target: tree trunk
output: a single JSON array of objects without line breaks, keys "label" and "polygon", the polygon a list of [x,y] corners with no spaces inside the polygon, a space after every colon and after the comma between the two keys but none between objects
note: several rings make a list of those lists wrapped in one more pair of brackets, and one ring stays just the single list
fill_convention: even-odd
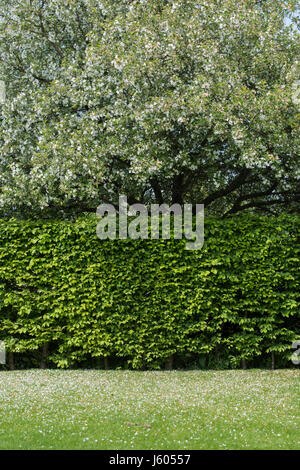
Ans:
[{"label": "tree trunk", "polygon": [[246,360],[244,359],[242,359],[242,369],[244,370],[248,369],[247,368]]},{"label": "tree trunk", "polygon": [[272,358],[272,362],[271,366],[272,370],[275,370],[275,354],[272,350],[271,356]]},{"label": "tree trunk", "polygon": [[173,368],[173,363],[174,357],[175,356],[171,355],[166,359],[165,364],[165,370],[172,370]]},{"label": "tree trunk", "polygon": [[180,175],[176,175],[173,180],[172,191],[172,199],[171,203],[174,204],[178,204],[182,205],[183,203],[183,181],[184,179],[183,174],[178,174]]},{"label": "tree trunk", "polygon": [[104,369],[107,370],[109,369],[109,361],[107,357],[104,357]]},{"label": "tree trunk", "polygon": [[15,368],[14,357],[14,353],[12,352],[8,352],[8,365],[10,370],[14,370]]},{"label": "tree trunk", "polygon": [[158,182],[157,178],[152,178],[150,181],[150,183],[154,191],[155,197],[155,202],[159,204],[163,204],[163,198],[160,186]]},{"label": "tree trunk", "polygon": [[40,365],[41,370],[46,368],[46,361],[48,354],[49,346],[49,342],[45,342],[43,346],[42,355]]}]

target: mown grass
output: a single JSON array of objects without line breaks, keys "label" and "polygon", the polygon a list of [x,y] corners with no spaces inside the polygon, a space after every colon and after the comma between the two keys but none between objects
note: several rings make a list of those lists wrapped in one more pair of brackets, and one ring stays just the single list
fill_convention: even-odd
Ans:
[{"label": "mown grass", "polygon": [[0,372],[0,449],[161,449],[300,449],[300,402],[300,369],[271,371],[252,370],[246,371],[187,371],[147,372],[82,370],[75,371],[39,370]]}]

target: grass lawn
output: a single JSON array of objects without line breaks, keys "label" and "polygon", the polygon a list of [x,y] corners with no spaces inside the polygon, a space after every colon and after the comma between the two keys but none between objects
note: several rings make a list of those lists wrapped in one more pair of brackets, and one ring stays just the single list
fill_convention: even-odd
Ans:
[{"label": "grass lawn", "polygon": [[65,371],[53,370],[4,371],[0,371],[0,449],[161,449],[300,449],[300,369],[271,371],[252,370],[246,371],[185,371],[151,372],[80,370]]}]

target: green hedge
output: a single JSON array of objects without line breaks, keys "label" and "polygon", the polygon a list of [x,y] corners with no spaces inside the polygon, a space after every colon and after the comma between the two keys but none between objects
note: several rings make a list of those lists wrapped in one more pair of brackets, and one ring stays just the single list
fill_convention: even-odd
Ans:
[{"label": "green hedge", "polygon": [[130,240],[100,241],[96,235],[96,220],[92,218],[79,219],[75,222],[0,220],[0,337],[22,366],[34,366],[41,360],[49,366],[63,367],[102,364],[103,358],[109,358],[114,367],[160,368],[168,358],[174,357],[175,366],[186,367],[194,364],[239,367],[244,360],[253,364],[263,364],[276,354],[277,364],[290,365],[291,342],[299,337],[299,246],[296,242],[300,219],[294,216],[268,217],[240,215],[230,219],[205,218],[205,246],[199,251],[185,250],[185,241],[173,240]]}]

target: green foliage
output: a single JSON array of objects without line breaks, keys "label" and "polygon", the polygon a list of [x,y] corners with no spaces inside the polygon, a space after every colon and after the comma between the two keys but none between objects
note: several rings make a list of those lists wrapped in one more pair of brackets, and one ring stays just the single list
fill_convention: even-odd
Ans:
[{"label": "green foliage", "polygon": [[185,250],[185,240],[128,240],[100,241],[96,235],[96,220],[92,217],[79,219],[75,222],[57,221],[42,221],[0,220],[0,339],[5,341],[8,351],[18,352],[20,357],[40,357],[45,343],[50,345],[46,364],[64,368],[84,363],[101,365],[104,357],[114,358],[122,367],[159,369],[172,354],[178,364],[201,361],[208,357],[210,364],[217,359],[234,367],[239,367],[242,360],[269,360],[272,351],[282,363],[288,364],[292,341],[300,337],[299,306],[299,247],[296,242],[300,219],[294,216],[268,217],[244,215],[227,219],[205,218],[205,243],[202,250],[194,251]]},{"label": "green foliage", "polygon": [[299,28],[300,22],[296,0],[221,0],[42,0],[21,1],[0,0],[0,79],[6,84],[7,100],[0,107],[0,217],[67,217],[95,210],[103,201],[115,204],[120,194],[126,194],[129,200],[142,203],[203,202],[212,216],[252,210],[265,213],[297,210],[298,199],[299,109],[294,97],[299,77],[298,58],[300,54]]}]

